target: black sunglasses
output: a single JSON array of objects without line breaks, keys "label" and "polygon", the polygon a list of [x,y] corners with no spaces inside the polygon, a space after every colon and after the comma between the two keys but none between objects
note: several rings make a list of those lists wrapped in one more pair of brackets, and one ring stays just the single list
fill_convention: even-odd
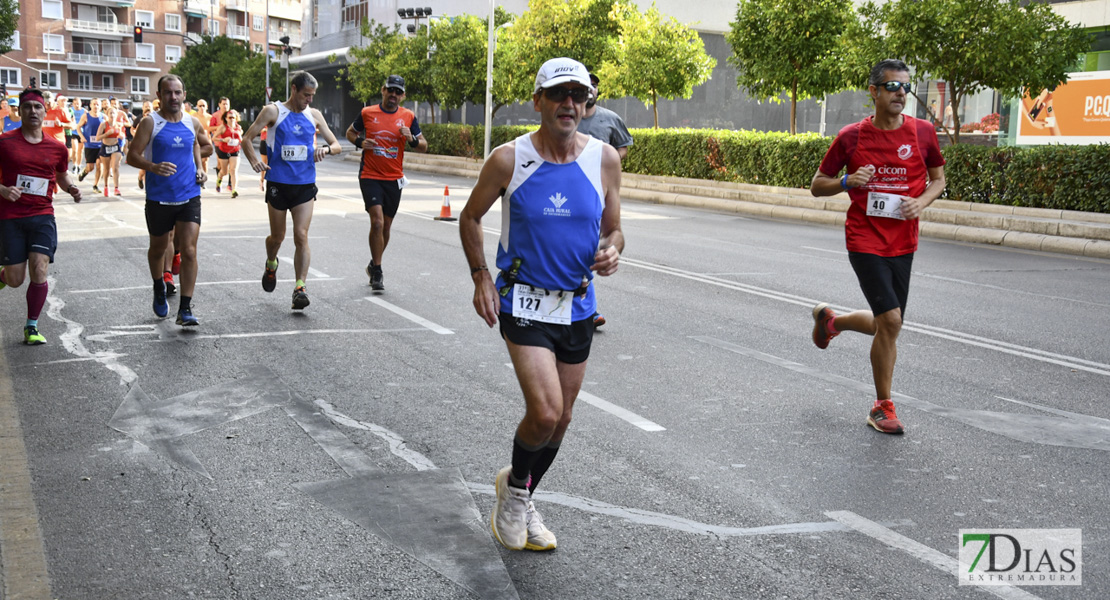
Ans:
[{"label": "black sunglasses", "polygon": [[404,95],[405,91],[399,88],[395,87],[388,87],[386,88],[387,92],[391,93],[395,95]]},{"label": "black sunglasses", "polygon": [[890,92],[896,92],[899,88],[903,89],[905,93],[909,94],[912,90],[912,85],[908,82],[905,83],[896,81],[887,81],[879,86]]},{"label": "black sunglasses", "polygon": [[555,86],[544,89],[544,96],[548,99],[554,102],[562,103],[569,94],[573,102],[578,103],[585,103],[589,96],[589,89],[582,87],[574,88],[570,88],[562,86]]}]

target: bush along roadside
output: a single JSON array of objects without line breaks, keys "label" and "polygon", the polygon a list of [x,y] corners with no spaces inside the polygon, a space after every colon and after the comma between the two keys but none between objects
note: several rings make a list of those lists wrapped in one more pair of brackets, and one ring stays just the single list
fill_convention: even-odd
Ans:
[{"label": "bush along roadside", "polygon": [[[1110,144],[1080,146],[990,147],[961,144],[945,147],[946,199],[1004,205],[1110,213],[1110,148]],[[814,134],[790,135],[786,133],[697,129],[632,129],[634,144],[622,166],[627,173],[725,181],[784,187],[807,188],[832,139]],[[480,158],[483,150],[484,127],[455,124],[423,124],[422,131],[433,154]],[[491,133],[491,147],[496,147],[538,127],[536,126],[495,126]]]}]

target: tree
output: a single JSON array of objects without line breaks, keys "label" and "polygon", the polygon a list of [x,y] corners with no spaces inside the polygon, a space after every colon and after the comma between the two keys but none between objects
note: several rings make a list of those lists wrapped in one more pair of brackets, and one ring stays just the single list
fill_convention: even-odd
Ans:
[{"label": "tree", "polygon": [[521,102],[531,100],[534,89],[535,74],[546,60],[558,57],[569,57],[581,62],[591,69],[614,60],[617,39],[620,32],[618,22],[611,14],[621,0],[530,0],[529,9],[501,34],[496,54],[494,87],[497,97],[504,102]]},{"label": "tree", "polygon": [[1005,98],[1019,97],[1026,91],[1035,94],[1066,82],[1068,70],[1073,69],[1079,55],[1091,48],[1089,35],[1056,13],[1046,4],[1035,2],[1025,4],[1020,0],[995,0],[979,2],[960,0],[900,0],[879,6],[869,3],[862,10],[885,26],[887,42],[894,53],[915,67],[917,78],[932,77],[946,82],[954,118],[954,130],[948,134],[954,143],[958,143],[960,126],[959,107],[963,97],[992,88]]},{"label": "tree", "polygon": [[483,104],[485,100],[487,37],[486,21],[474,16],[467,15],[448,20],[435,21],[430,28],[430,39],[434,48],[432,65],[427,75],[443,105],[450,108],[457,108],[468,102],[475,104]]},{"label": "tree", "polygon": [[605,89],[618,94],[634,96],[653,109],[655,129],[659,126],[657,103],[659,96],[670,99],[691,97],[694,86],[699,85],[708,80],[717,62],[705,52],[704,44],[696,32],[680,23],[675,18],[665,19],[654,5],[645,13],[641,13],[630,5],[614,5],[612,17],[619,23],[619,35],[612,61],[602,64],[600,78],[606,82]]},{"label": "tree", "polygon": [[845,32],[850,30],[856,18],[851,0],[739,0],[735,19],[726,38],[732,49],[732,55],[727,60],[738,69],[737,85],[757,99],[781,102],[780,94],[787,93],[791,102],[790,133],[796,134],[796,108],[799,100],[852,89],[865,80],[869,65],[858,64],[846,50]]},{"label": "tree", "polygon": [[[266,55],[253,52],[238,42],[225,36],[214,37],[202,36],[202,43],[190,47],[169,72],[181,77],[188,97],[194,101],[202,98],[213,100],[226,95],[234,108],[247,108],[261,106],[264,102]],[[278,62],[271,61],[271,86],[280,91],[284,85],[284,71]],[[285,94],[275,94],[276,98]]]},{"label": "tree", "polygon": [[0,0],[0,54],[4,54],[12,50],[11,41],[18,27],[20,17],[18,0]]}]

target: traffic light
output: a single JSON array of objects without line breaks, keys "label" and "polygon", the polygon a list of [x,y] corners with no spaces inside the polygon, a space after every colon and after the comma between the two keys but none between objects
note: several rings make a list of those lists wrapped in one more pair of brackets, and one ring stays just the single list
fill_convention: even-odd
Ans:
[{"label": "traffic light", "polygon": [[143,27],[136,25],[134,28],[134,43],[138,44],[143,42]]}]

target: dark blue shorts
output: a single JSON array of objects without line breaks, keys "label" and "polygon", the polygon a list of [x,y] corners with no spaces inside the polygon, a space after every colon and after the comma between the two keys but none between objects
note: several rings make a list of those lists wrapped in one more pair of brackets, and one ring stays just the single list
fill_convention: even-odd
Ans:
[{"label": "dark blue shorts", "polygon": [[876,316],[897,308],[901,310],[903,321],[906,309],[913,257],[914,253],[893,257],[884,257],[872,254],[849,252],[849,260],[857,276],[858,282],[872,311]]},{"label": "dark blue shorts", "polygon": [[53,215],[39,215],[35,216],[4,220],[0,220],[0,265],[10,265],[21,264],[27,261],[31,252],[47,255],[52,264],[57,247],[57,232],[55,219]]},{"label": "dark blue shorts", "polygon": [[555,353],[557,361],[569,364],[580,364],[588,359],[592,343],[593,334],[595,329],[592,317],[564,325],[546,323],[517,318],[510,313],[501,312],[499,316],[499,326],[503,337],[517,345],[545,347]]}]

